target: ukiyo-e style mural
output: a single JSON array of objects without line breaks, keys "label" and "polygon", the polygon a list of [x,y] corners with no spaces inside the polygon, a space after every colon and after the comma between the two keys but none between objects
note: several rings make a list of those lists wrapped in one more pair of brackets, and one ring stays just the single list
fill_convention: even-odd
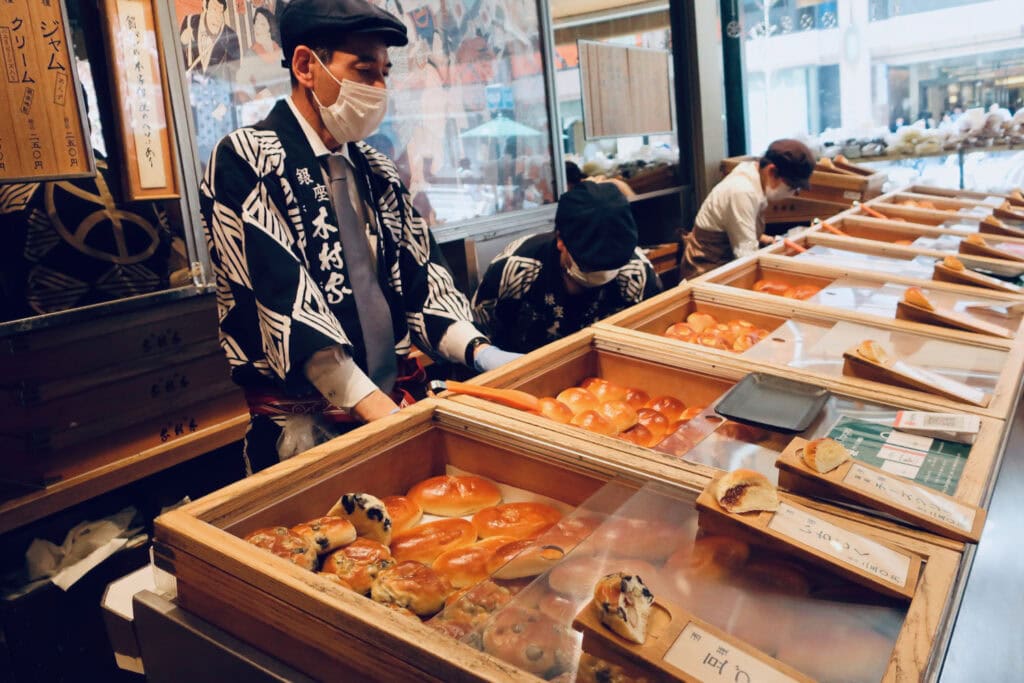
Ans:
[{"label": "ukiyo-e style mural", "polygon": [[[409,32],[410,45],[391,49],[390,107],[382,127],[366,141],[396,161],[413,196],[416,208],[434,225],[534,207],[554,201],[553,168],[540,46],[537,4],[521,0],[373,0],[403,20]],[[186,69],[200,160],[204,167],[217,141],[236,127],[253,124],[265,116],[275,100],[290,93],[288,72],[279,65],[282,55],[274,17],[280,0],[175,0],[181,56]]]}]

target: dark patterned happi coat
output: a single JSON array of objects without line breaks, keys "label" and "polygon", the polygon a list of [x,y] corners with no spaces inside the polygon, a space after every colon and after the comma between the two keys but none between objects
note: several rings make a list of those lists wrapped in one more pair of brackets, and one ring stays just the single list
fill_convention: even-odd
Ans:
[{"label": "dark patterned happi coat", "polygon": [[571,295],[565,290],[555,233],[545,233],[518,239],[507,246],[493,261],[486,272],[474,298],[474,311],[478,324],[486,328],[494,344],[510,351],[527,352],[568,335],[658,293],[661,289],[661,283],[650,263],[639,249],[620,271],[615,279],[603,286],[589,289],[577,295]]},{"label": "dark patterned happi coat", "polygon": [[[340,343],[365,372],[365,354],[355,301],[351,291],[329,186],[297,120],[285,101],[280,101],[262,123],[236,130],[222,140],[214,151],[200,191],[203,225],[215,270],[221,344],[226,352],[235,381],[244,386],[273,385],[295,395],[313,392],[303,373],[304,362],[317,350]],[[392,161],[364,143],[350,143],[348,149],[364,199],[377,215],[377,274],[392,315],[396,355],[408,355],[412,344],[432,354],[452,322],[473,319],[466,297],[457,288],[425,221],[415,211]]]}]

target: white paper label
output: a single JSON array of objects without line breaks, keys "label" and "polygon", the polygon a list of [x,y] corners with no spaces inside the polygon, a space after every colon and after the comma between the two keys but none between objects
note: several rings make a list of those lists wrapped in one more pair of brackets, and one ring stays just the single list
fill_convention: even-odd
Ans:
[{"label": "white paper label", "polygon": [[869,469],[858,463],[854,463],[842,481],[851,488],[884,500],[904,509],[943,524],[968,532],[972,529],[975,517],[975,511],[913,483],[900,480]]},{"label": "white paper label", "polygon": [[925,459],[927,450],[923,452],[917,450],[904,448],[890,445],[883,445],[878,452],[878,457],[885,460],[919,468],[923,463]]},{"label": "white paper label", "polygon": [[908,364],[902,361],[896,361],[891,365],[891,370],[914,380],[931,386],[945,393],[974,404],[981,405],[984,401],[987,394],[983,391],[935,373]]},{"label": "white paper label", "polygon": [[750,683],[788,683],[796,680],[756,657],[689,622],[663,657],[665,662],[702,681],[714,681]]},{"label": "white paper label", "polygon": [[781,503],[768,525],[769,528],[794,540],[799,544],[816,550],[849,566],[860,570],[881,581],[901,587],[905,586],[911,562],[909,557],[849,530],[838,527],[806,511],[794,507],[786,503]]},{"label": "white paper label", "polygon": [[904,411],[899,411],[893,423],[894,429],[905,430],[913,430],[917,432],[934,432],[938,434],[948,433],[969,434],[976,434],[980,431],[981,421],[979,416],[951,413],[939,413]]},{"label": "white paper label", "polygon": [[156,50],[150,43],[153,34],[145,25],[145,3],[140,0],[118,0],[117,7],[121,22],[118,37],[125,74],[127,115],[133,132],[137,167],[140,179],[140,186],[144,189],[162,188],[168,185],[161,134],[166,125],[163,116],[163,93],[153,61]]},{"label": "white paper label", "polygon": [[894,461],[887,461],[881,464],[881,469],[892,474],[909,479],[913,479],[916,477],[920,467],[906,464]]},{"label": "white paper label", "polygon": [[927,451],[933,445],[933,439],[928,437],[905,433],[894,430],[888,433],[886,443],[892,446]]},{"label": "white paper label", "polygon": [[843,195],[845,199],[854,200],[861,200],[861,193],[854,191],[844,191]]}]

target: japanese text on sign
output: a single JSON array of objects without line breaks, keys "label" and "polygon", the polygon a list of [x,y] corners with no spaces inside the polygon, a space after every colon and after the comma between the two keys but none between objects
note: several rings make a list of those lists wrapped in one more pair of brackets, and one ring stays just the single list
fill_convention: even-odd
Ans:
[{"label": "japanese text on sign", "polygon": [[118,0],[118,12],[120,19],[120,32],[119,36],[122,61],[127,73],[122,88],[136,148],[135,154],[141,187],[145,189],[162,188],[168,184],[160,132],[165,125],[162,118],[162,89],[155,76],[152,51],[147,43],[150,31],[146,26],[146,5],[144,0]]},{"label": "japanese text on sign", "polygon": [[789,683],[795,680],[757,658],[689,622],[663,657],[665,662],[703,681],[721,681],[725,683]]},{"label": "japanese text on sign", "polygon": [[909,557],[853,532],[834,525],[816,516],[785,503],[781,503],[778,510],[771,519],[767,527],[806,546],[810,547],[886,582],[901,587],[905,585],[911,561]]},{"label": "japanese text on sign", "polygon": [[975,518],[975,511],[952,500],[935,494],[914,483],[904,481],[869,469],[860,464],[854,463],[844,478],[844,483],[852,488],[884,499],[897,506],[911,511],[933,520],[968,532],[972,529]]}]

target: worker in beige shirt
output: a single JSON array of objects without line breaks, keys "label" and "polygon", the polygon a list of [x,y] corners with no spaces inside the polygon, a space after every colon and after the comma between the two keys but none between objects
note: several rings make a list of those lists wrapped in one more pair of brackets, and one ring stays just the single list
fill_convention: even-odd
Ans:
[{"label": "worker in beige shirt", "polygon": [[769,201],[790,197],[807,187],[816,162],[815,156],[804,143],[792,139],[781,139],[772,143],[760,159],[741,163],[713,189],[703,203],[696,217],[694,229],[684,238],[683,277],[692,278],[733,260],[753,253],[762,246],[772,242],[773,238],[764,235],[764,215]]}]

